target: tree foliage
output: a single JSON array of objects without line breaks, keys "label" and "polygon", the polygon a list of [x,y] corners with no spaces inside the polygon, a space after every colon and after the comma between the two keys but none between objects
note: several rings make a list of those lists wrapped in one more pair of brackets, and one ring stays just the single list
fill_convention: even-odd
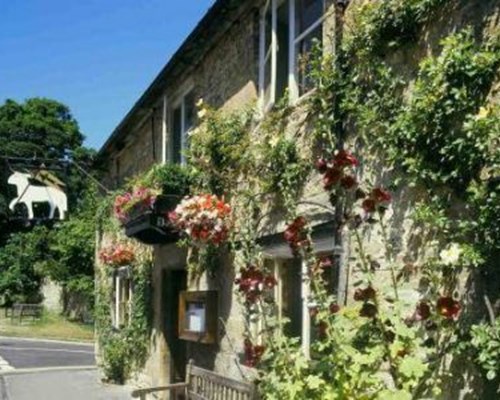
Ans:
[{"label": "tree foliage", "polygon": [[[7,99],[4,104],[0,106],[0,156],[18,158],[33,158],[30,163],[32,170],[42,166],[42,162],[36,159],[67,160],[58,164],[62,169],[54,173],[67,185],[68,198],[70,207],[77,203],[81,193],[85,190],[85,184],[80,172],[69,167],[71,160],[88,167],[92,162],[94,151],[83,146],[84,136],[80,130],[77,122],[66,105],[54,100],[43,98],[31,98],[22,103]],[[8,206],[9,200],[16,194],[6,182],[8,176],[16,166],[4,159],[0,175],[0,237],[12,232],[6,222],[9,213]]]}]

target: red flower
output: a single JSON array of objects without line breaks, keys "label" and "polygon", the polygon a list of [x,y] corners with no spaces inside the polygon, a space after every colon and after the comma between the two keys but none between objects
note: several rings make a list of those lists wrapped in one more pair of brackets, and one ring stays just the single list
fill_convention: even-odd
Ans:
[{"label": "red flower", "polygon": [[375,212],[376,208],[376,203],[373,199],[369,198],[363,201],[362,206],[365,212],[367,213],[371,213]]},{"label": "red flower", "polygon": [[329,190],[335,185],[339,182],[342,177],[343,174],[341,170],[337,168],[332,168],[334,169],[328,169],[325,174],[323,178],[323,185],[325,190]]},{"label": "red flower", "polygon": [[451,297],[440,297],[437,302],[436,307],[438,313],[442,316],[447,319],[456,319],[460,313],[461,307],[459,302],[455,300]]},{"label": "red flower", "polygon": [[322,174],[324,174],[326,172],[327,168],[327,161],[323,158],[319,158],[316,162],[316,169]]},{"label": "red flower", "polygon": [[368,303],[364,303],[360,311],[360,313],[359,315],[363,317],[371,318],[375,317],[378,311],[376,306],[374,304]]},{"label": "red flower", "polygon": [[265,346],[261,345],[254,345],[247,337],[244,342],[245,365],[249,367],[255,367],[259,363],[261,358],[265,351]]},{"label": "red flower", "polygon": [[376,296],[376,291],[370,286],[366,287],[368,288],[362,289],[357,289],[354,294],[354,300],[357,301],[363,301],[374,300]]},{"label": "red flower", "polygon": [[311,318],[315,318],[317,315],[319,311],[318,307],[313,307],[309,308],[309,314]]},{"label": "red flower", "polygon": [[392,200],[392,196],[391,195],[388,191],[384,190],[381,188],[374,188],[372,191],[371,196],[374,200],[375,202],[380,203],[388,203]]},{"label": "red flower", "polygon": [[332,303],[329,307],[329,309],[330,313],[335,314],[340,311],[340,306],[338,304],[334,303]]},{"label": "red flower", "polygon": [[415,314],[416,318],[418,321],[422,321],[427,319],[430,317],[431,311],[429,304],[423,301],[417,305]]},{"label": "red flower", "polygon": [[269,275],[264,278],[264,286],[269,289],[270,289],[274,288],[277,284],[277,282],[275,278],[273,276]]},{"label": "red flower", "polygon": [[323,256],[325,257],[321,257],[319,261],[319,267],[324,269],[325,268],[329,268],[334,266],[334,262],[332,257],[330,256]]},{"label": "red flower", "polygon": [[334,164],[340,167],[349,167],[349,166],[353,167],[358,165],[359,163],[357,159],[350,153],[345,150],[340,150],[334,157]]},{"label": "red flower", "polygon": [[356,178],[350,175],[346,176],[345,176],[341,179],[340,183],[342,187],[348,190],[353,188],[356,187],[357,183],[357,182]]}]

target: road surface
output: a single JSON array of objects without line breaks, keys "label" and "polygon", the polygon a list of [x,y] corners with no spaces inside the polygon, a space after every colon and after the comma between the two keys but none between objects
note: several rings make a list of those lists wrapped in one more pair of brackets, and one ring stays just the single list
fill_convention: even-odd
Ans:
[{"label": "road surface", "polygon": [[0,337],[0,400],[130,400],[131,387],[102,384],[95,364],[94,349],[93,345],[39,340],[32,340]]}]

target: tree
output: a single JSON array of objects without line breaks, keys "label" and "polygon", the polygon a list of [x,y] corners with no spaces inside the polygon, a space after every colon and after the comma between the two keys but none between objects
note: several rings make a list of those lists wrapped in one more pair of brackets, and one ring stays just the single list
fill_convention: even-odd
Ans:
[{"label": "tree", "polygon": [[[0,169],[0,293],[6,302],[21,301],[36,302],[40,300],[40,287],[46,277],[62,285],[66,292],[75,292],[91,305],[93,294],[93,264],[95,193],[89,186],[89,180],[78,169],[70,167],[75,162],[87,169],[91,166],[95,152],[83,146],[84,136],[67,106],[57,101],[43,98],[31,98],[20,104],[13,100],[7,100],[0,107],[0,153],[5,163],[5,167]],[[30,227],[19,233],[9,222],[10,211],[8,207],[9,202],[15,195],[14,189],[7,184],[7,179],[12,170],[24,170],[33,171],[44,168],[57,168],[53,172],[66,186],[70,218],[51,227],[41,226]],[[18,160],[26,157],[29,161]]]},{"label": "tree", "polygon": [[16,161],[4,159],[4,167],[0,171],[0,244],[11,231],[10,226],[6,224],[9,214],[8,206],[9,200],[15,196],[14,189],[5,183],[12,169],[19,168],[35,169],[44,165],[43,159],[49,159],[57,161],[46,167],[57,166],[59,170],[53,172],[67,185],[66,189],[70,211],[75,209],[82,194],[86,188],[86,181],[79,171],[71,167],[71,161],[77,162],[88,168],[92,164],[95,152],[83,146],[84,136],[80,130],[77,122],[66,105],[51,99],[41,98],[31,98],[22,103],[18,103],[13,100],[6,100],[4,104],[0,106],[0,156],[16,158],[32,158],[30,162],[19,165]]}]

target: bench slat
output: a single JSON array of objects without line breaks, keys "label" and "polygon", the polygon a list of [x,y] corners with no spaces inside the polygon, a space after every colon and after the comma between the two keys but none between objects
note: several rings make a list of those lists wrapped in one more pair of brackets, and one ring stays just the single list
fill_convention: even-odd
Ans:
[{"label": "bench slat", "polygon": [[188,364],[186,370],[186,382],[173,384],[152,388],[137,389],[132,392],[132,397],[144,400],[148,394],[161,391],[184,389],[187,395],[189,400],[254,400],[255,396],[255,388],[252,383],[244,382],[222,376],[212,371],[206,370],[202,368],[194,366],[192,360]]},{"label": "bench slat", "polygon": [[191,376],[198,376],[209,382],[225,387],[229,387],[243,393],[248,394],[253,394],[253,384],[239,381],[230,378],[224,377],[213,372],[192,365],[191,372]]}]

